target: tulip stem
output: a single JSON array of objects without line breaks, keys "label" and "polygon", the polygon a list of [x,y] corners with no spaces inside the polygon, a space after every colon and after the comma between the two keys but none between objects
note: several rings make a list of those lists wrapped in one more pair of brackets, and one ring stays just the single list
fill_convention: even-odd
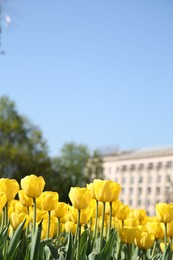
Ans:
[{"label": "tulip stem", "polygon": [[97,239],[98,224],[98,205],[99,207],[98,203],[99,203],[97,199],[96,202],[96,207],[95,220],[95,225],[94,232],[93,241],[94,243],[95,239]]},{"label": "tulip stem", "polygon": [[152,250],[151,259],[153,259],[155,252],[157,242],[155,240],[154,245]]},{"label": "tulip stem", "polygon": [[145,260],[146,258],[146,251],[144,250],[142,250],[142,260]]},{"label": "tulip stem", "polygon": [[102,222],[100,236],[100,242],[99,251],[101,254],[102,246],[103,234],[104,224],[105,216],[106,202],[103,202],[102,215]]},{"label": "tulip stem", "polygon": [[107,239],[108,241],[110,234],[110,232],[112,224],[112,202],[110,202],[110,207],[109,220],[108,228]]},{"label": "tulip stem", "polygon": [[57,231],[57,237],[59,240],[60,234],[60,218],[58,218],[58,222]]},{"label": "tulip stem", "polygon": [[34,206],[34,214],[33,227],[33,233],[35,233],[36,227],[36,198],[33,198]]},{"label": "tulip stem", "polygon": [[78,214],[77,227],[76,234],[77,244],[76,259],[77,260],[79,260],[79,252],[80,238],[80,219],[81,211],[82,210],[78,209]]},{"label": "tulip stem", "polygon": [[8,201],[5,205],[4,210],[4,225],[6,226],[8,223]]},{"label": "tulip stem", "polygon": [[48,211],[48,222],[47,231],[46,238],[48,239],[49,238],[50,230],[51,214],[51,211]]},{"label": "tulip stem", "polygon": [[5,212],[5,206],[2,210],[1,221],[1,230],[4,226],[4,219],[5,215],[4,210]]},{"label": "tulip stem", "polygon": [[164,252],[166,250],[167,244],[167,223],[164,223],[164,232],[165,230],[164,235]]}]

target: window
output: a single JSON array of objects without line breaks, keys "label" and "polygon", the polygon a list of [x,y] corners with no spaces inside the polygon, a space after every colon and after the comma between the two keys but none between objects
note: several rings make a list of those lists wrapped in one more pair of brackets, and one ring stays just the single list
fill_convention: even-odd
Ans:
[{"label": "window", "polygon": [[129,201],[130,206],[132,206],[133,202],[133,200],[131,198]]},{"label": "window", "polygon": [[135,170],[135,165],[134,164],[132,165],[131,166],[130,168],[132,172],[133,171]]},{"label": "window", "polygon": [[153,169],[153,163],[149,163],[148,167],[148,171],[149,170]]},{"label": "window", "polygon": [[160,193],[160,187],[157,187],[156,190],[156,194],[159,195]]},{"label": "window", "polygon": [[130,179],[130,183],[133,184],[134,182],[134,176],[131,176]]},{"label": "window", "polygon": [[150,200],[147,200],[147,206],[150,206],[151,202],[150,204]]},{"label": "window", "polygon": [[139,169],[142,170],[144,169],[144,164],[140,164]]},{"label": "window", "polygon": [[125,188],[122,188],[122,189],[121,193],[124,194],[125,192]]},{"label": "window", "polygon": [[162,163],[160,161],[157,165],[157,168],[159,171],[162,167]]},{"label": "window", "polygon": [[138,178],[138,183],[142,183],[143,182],[143,178],[144,177],[140,176]]},{"label": "window", "polygon": [[167,168],[171,168],[172,166],[172,162],[170,161],[168,161],[166,165]]},{"label": "window", "polygon": [[152,181],[152,176],[150,175],[148,175],[148,183],[151,183]]},{"label": "window", "polygon": [[125,176],[122,176],[122,184],[125,184],[126,183],[126,179]]},{"label": "window", "polygon": [[170,195],[170,187],[166,186],[168,187],[165,187],[165,193],[166,195]]},{"label": "window", "polygon": [[138,206],[141,206],[141,199],[139,199],[138,202]]},{"label": "window", "polygon": [[130,187],[130,194],[133,194],[133,187]]},{"label": "window", "polygon": [[141,195],[142,193],[142,188],[140,186],[138,189],[138,195]]},{"label": "window", "polygon": [[171,182],[171,177],[168,173],[166,176],[166,182]]},{"label": "window", "polygon": [[161,182],[161,175],[157,175],[157,182]]},{"label": "window", "polygon": [[125,165],[123,165],[122,170],[124,173],[127,169],[127,166]]},{"label": "window", "polygon": [[147,187],[147,194],[151,194],[151,187]]}]

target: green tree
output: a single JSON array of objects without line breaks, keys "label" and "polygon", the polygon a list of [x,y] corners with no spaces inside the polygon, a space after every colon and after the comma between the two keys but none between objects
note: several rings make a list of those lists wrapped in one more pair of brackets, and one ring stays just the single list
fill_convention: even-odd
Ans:
[{"label": "green tree", "polygon": [[103,173],[102,160],[98,152],[94,151],[93,155],[89,150],[88,147],[84,145],[78,145],[74,143],[68,143],[62,147],[60,156],[52,159],[52,170],[51,185],[52,189],[58,191],[60,195],[60,200],[68,202],[68,195],[70,188],[76,186],[80,187],[84,187],[88,183],[92,182],[96,178],[103,178]]},{"label": "green tree", "polygon": [[42,136],[42,132],[28,120],[19,114],[16,108],[15,103],[5,96],[0,97],[0,177],[14,178],[19,181],[23,177],[26,175],[34,173],[34,174],[43,176],[47,182],[47,187],[50,187],[48,182],[51,169],[51,161],[48,155],[48,148],[46,143]]}]

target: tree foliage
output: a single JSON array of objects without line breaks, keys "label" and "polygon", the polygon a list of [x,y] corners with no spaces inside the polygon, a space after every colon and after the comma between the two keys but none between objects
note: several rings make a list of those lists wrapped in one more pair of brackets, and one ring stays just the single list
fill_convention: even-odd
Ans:
[{"label": "tree foliage", "polygon": [[103,173],[102,160],[97,151],[93,151],[95,152],[91,153],[86,145],[78,145],[74,143],[68,143],[63,146],[60,156],[52,159],[52,173],[51,186],[53,190],[59,191],[60,195],[60,200],[68,202],[68,195],[70,188],[75,186],[82,187],[86,185],[87,183],[91,182],[96,178],[103,178]]},{"label": "tree foliage", "polygon": [[81,187],[92,181],[95,178],[103,178],[103,171],[101,158],[97,152],[91,153],[86,145],[78,145],[74,143],[70,143],[66,144],[62,147],[60,156],[51,159],[48,154],[48,147],[39,128],[34,125],[26,118],[20,115],[17,110],[14,102],[7,97],[0,97],[0,177],[10,178],[14,178],[19,181],[25,176],[31,174],[42,175],[46,181],[46,189],[58,191],[60,195],[60,199],[63,201],[68,201],[68,194],[70,187],[75,186]]},{"label": "tree foliage", "polygon": [[51,168],[51,161],[49,157],[46,143],[42,136],[42,132],[28,120],[19,114],[17,110],[14,102],[7,97],[4,96],[0,98],[0,177],[4,177],[13,178],[19,180],[26,175],[33,173],[44,176],[47,181]]}]

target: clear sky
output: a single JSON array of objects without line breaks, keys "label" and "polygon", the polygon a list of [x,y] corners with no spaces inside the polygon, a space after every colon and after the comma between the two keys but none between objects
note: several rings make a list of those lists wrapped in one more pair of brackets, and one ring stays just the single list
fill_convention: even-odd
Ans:
[{"label": "clear sky", "polygon": [[40,127],[49,146],[51,155],[57,155],[65,142],[73,141],[79,144],[86,144],[92,149],[107,147],[118,147],[123,150],[161,146],[173,145],[173,10],[173,1],[169,0],[91,0],[53,0],[49,1],[37,0],[1,0],[4,17],[7,13],[11,18],[11,24],[7,28],[3,25],[2,38],[2,49],[6,50],[6,55],[0,55],[0,96],[7,95],[16,102],[18,111],[29,118],[32,122]]}]

